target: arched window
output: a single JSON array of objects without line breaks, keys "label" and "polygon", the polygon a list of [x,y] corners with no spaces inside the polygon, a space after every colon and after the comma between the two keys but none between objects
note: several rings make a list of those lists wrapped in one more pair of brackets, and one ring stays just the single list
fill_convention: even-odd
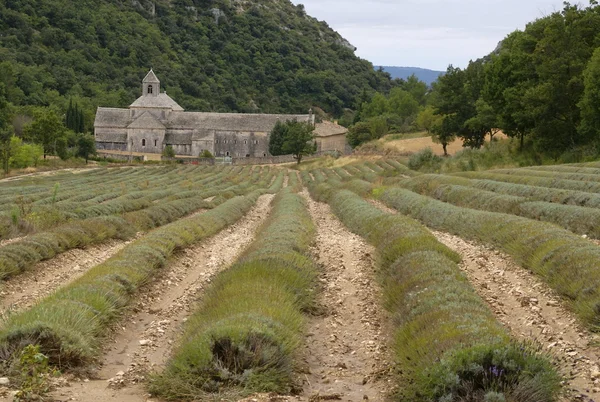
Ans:
[{"label": "arched window", "polygon": [[142,147],[145,147],[146,145],[146,140],[144,139],[142,139]]},{"label": "arched window", "polygon": [[244,140],[244,144],[247,144],[247,140]]},{"label": "arched window", "polygon": [[154,147],[157,147],[157,141],[155,138],[154,143]]},{"label": "arched window", "polygon": [[152,85],[148,85],[147,89],[147,93],[150,94],[154,93],[153,92],[153,87]]},{"label": "arched window", "polygon": [[226,156],[230,156],[230,152],[226,152]]}]

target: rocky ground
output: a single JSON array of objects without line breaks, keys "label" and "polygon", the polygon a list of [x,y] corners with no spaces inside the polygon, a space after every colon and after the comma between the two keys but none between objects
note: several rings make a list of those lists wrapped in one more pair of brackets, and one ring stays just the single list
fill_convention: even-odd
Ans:
[{"label": "rocky ground", "polygon": [[461,267],[478,293],[485,299],[498,319],[518,338],[533,341],[551,354],[566,380],[564,401],[600,401],[600,349],[598,345],[600,336],[591,333],[580,324],[575,316],[566,308],[559,296],[536,276],[512,262],[511,257],[489,247],[462,239],[451,234],[433,231],[438,240],[461,255],[463,260]]},{"label": "rocky ground", "polygon": [[[550,355],[565,379],[565,390],[562,401],[575,401],[600,402],[600,335],[593,334],[582,325],[574,314],[566,308],[564,301],[538,277],[514,263],[511,257],[489,246],[466,240],[452,234],[431,230],[438,240],[461,255],[463,261],[460,266],[480,296],[486,301],[497,318],[516,338],[531,342]],[[398,212],[376,201],[370,200],[375,205],[389,213]]]},{"label": "rocky ground", "polygon": [[27,271],[4,282],[0,291],[0,316],[16,311],[30,307],[38,300],[48,295],[65,284],[76,279],[81,276],[88,270],[106,260],[131,242],[112,240],[101,244],[87,247],[83,249],[72,249],[53,258],[39,263]]},{"label": "rocky ground", "polygon": [[309,401],[332,400],[358,401],[363,400],[382,401],[392,386],[389,375],[390,365],[387,359],[386,342],[388,338],[383,324],[386,320],[379,303],[380,291],[374,276],[373,249],[363,239],[349,231],[332,213],[328,205],[312,201],[308,194],[303,193],[309,202],[309,209],[317,228],[317,236],[313,254],[321,269],[320,281],[323,289],[319,302],[323,308],[324,314],[309,321],[305,354],[306,371],[303,375],[304,395]]},{"label": "rocky ground", "polygon": [[[194,310],[203,290],[217,273],[232,264],[254,237],[256,231],[269,214],[272,195],[265,195],[259,198],[255,207],[241,220],[209,239],[174,256],[159,278],[140,292],[137,296],[135,304],[130,307],[108,337],[97,373],[91,378],[64,377],[59,381],[60,387],[50,395],[58,401],[105,401],[138,402],[151,400],[141,384],[149,372],[159,369],[167,361],[175,341],[181,334],[182,325]],[[5,398],[0,397],[0,401],[9,401],[9,392],[4,392]]]}]

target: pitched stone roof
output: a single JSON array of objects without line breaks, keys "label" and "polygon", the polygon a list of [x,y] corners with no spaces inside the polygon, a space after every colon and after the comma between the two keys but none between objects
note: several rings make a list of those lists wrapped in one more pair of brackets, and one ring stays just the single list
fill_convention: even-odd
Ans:
[{"label": "pitched stone roof", "polygon": [[125,128],[130,122],[130,111],[127,109],[110,108],[98,107],[95,120],[94,126],[99,127],[110,128],[108,127],[117,128]]},{"label": "pitched stone roof", "polygon": [[148,73],[143,80],[143,83],[160,83],[159,79],[157,77],[153,71],[152,68]]},{"label": "pitched stone roof", "polygon": [[269,132],[273,129],[277,121],[284,121],[295,120],[307,122],[311,119],[309,115],[285,115],[263,114],[222,113],[184,112],[186,113],[172,113],[167,124],[169,128],[193,128],[200,127],[204,129],[223,131]]},{"label": "pitched stone roof", "polygon": [[125,133],[104,133],[100,130],[96,132],[96,141],[99,142],[122,143],[126,143],[127,141],[127,134]]},{"label": "pitched stone roof", "polygon": [[186,133],[167,133],[164,140],[164,143],[170,145],[191,145],[192,143],[192,135],[191,131]]},{"label": "pitched stone roof", "polygon": [[170,97],[165,93],[161,93],[156,96],[143,96],[139,97],[136,101],[129,106],[131,108],[149,108],[170,109],[174,111],[183,111],[184,109],[179,105]]},{"label": "pitched stone roof", "polygon": [[321,123],[317,123],[315,128],[314,133],[316,137],[327,137],[339,135],[345,135],[348,131],[348,129],[335,123],[325,121]]},{"label": "pitched stone roof", "polygon": [[148,112],[144,112],[130,124],[126,127],[132,129],[166,129],[165,125],[155,118],[152,114]]}]

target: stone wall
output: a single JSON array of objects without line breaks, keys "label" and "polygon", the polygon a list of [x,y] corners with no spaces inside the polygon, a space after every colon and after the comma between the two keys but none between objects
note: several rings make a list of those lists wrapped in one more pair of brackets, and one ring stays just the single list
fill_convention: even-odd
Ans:
[{"label": "stone wall", "polygon": [[164,129],[127,129],[129,144],[127,144],[131,149],[126,150],[141,153],[150,153],[161,154],[163,150],[163,146],[164,138],[166,133]]},{"label": "stone wall", "polygon": [[267,133],[257,132],[225,131],[216,131],[214,139],[214,156],[227,156],[235,158],[258,157],[268,156],[268,137]]},{"label": "stone wall", "polygon": [[127,151],[127,146],[125,143],[105,142],[96,142],[96,149],[99,150],[120,151]]},{"label": "stone wall", "polygon": [[347,145],[346,138],[345,134],[338,135],[325,137],[318,137],[315,139],[317,143],[317,152],[338,151],[344,153]]}]

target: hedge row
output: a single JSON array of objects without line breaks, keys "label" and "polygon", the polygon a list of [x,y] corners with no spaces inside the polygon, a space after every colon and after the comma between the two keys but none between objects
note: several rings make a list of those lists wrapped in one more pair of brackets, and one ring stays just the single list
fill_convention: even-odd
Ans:
[{"label": "hedge row", "polygon": [[580,172],[576,173],[557,170],[541,170],[522,168],[520,169],[499,169],[489,171],[492,173],[506,174],[510,175],[536,177],[562,179],[580,181],[600,182],[600,175],[597,173],[586,173]]},{"label": "hedge row", "polygon": [[[60,226],[45,232],[34,234],[23,239],[0,248],[0,280],[16,275],[40,261],[48,259],[67,250],[101,242],[111,238],[127,239],[133,236],[136,232],[149,230],[177,220],[202,208],[210,208],[235,196],[247,193],[255,188],[250,182],[232,186],[228,183],[196,193],[194,197],[179,199],[173,201],[156,204],[148,208],[128,213],[121,216],[99,217],[76,221]],[[219,195],[210,204],[203,199]],[[268,185],[264,182],[258,182],[258,186],[264,188]],[[268,176],[264,180],[271,180]]]},{"label": "hedge row", "polygon": [[389,188],[381,193],[381,199],[388,205],[403,213],[413,217],[434,228],[450,232],[466,238],[474,239],[493,244],[511,255],[518,262],[541,276],[548,284],[569,301],[573,309],[581,319],[595,329],[600,323],[600,247],[566,230],[551,224],[511,215],[470,209],[455,206],[399,188]]},{"label": "hedge row", "polygon": [[236,197],[207,212],[174,222],[158,229],[133,242],[105,262],[89,270],[86,274],[35,305],[31,309],[9,316],[0,328],[0,361],[11,363],[24,347],[31,344],[40,346],[41,352],[48,356],[51,364],[64,368],[80,366],[91,362],[98,352],[101,336],[122,308],[127,305],[137,290],[152,279],[176,249],[181,249],[217,233],[246,214],[260,195],[261,191],[255,191],[245,197]]},{"label": "hedge row", "polygon": [[518,176],[506,174],[482,172],[463,172],[459,173],[455,173],[456,176],[474,179],[481,179],[490,180],[535,186],[587,192],[600,192],[600,183],[596,182],[588,182],[573,180],[548,178],[544,177],[524,176]]},{"label": "hedge row", "polygon": [[[398,182],[398,186],[429,196],[441,201],[464,207],[487,211],[505,213],[553,223],[580,235],[588,235],[595,238],[600,238],[600,209],[537,201],[532,201],[528,197],[516,196],[488,191],[478,188],[481,183],[474,181],[469,183],[474,187],[452,184],[440,184],[445,181],[456,182],[456,178],[452,177],[431,175],[424,175],[416,178]],[[459,182],[466,180],[461,178]]]},{"label": "hedge row", "polygon": [[409,217],[384,213],[353,192],[334,188],[327,184],[311,185],[311,192],[315,198],[328,202],[339,219],[354,232],[364,237],[377,248],[380,280],[384,290],[385,307],[391,313],[394,330],[393,352],[400,378],[396,400],[409,401],[477,401],[506,400],[522,402],[547,402],[556,400],[560,384],[559,378],[548,359],[529,347],[512,341],[481,298],[477,295],[457,264],[461,257],[443,245],[422,225]]},{"label": "hedge row", "polygon": [[264,392],[290,393],[295,379],[297,351],[303,340],[304,318],[302,313],[313,308],[313,291],[316,281],[316,269],[308,254],[308,248],[314,237],[314,227],[303,198],[293,192],[293,188],[287,187],[274,200],[271,215],[259,231],[253,243],[233,266],[216,277],[195,314],[188,320],[183,337],[166,369],[151,382],[151,392],[171,400],[203,400],[207,393],[225,394],[231,387],[243,393]]},{"label": "hedge row", "polygon": [[[19,206],[11,201],[0,206],[4,213],[0,215],[0,239],[11,235],[19,234],[21,223],[24,219],[26,224],[23,228],[28,232],[33,231],[44,230],[71,219],[81,219],[132,211],[146,207],[149,201],[139,201],[143,198],[149,198],[151,202],[170,195],[176,192],[175,187],[187,178],[178,171],[165,171],[159,176],[166,176],[158,180],[153,180],[160,175],[155,172],[149,173],[153,188],[136,191],[131,191],[140,178],[126,178],[113,186],[121,187],[121,192],[108,191],[105,183],[101,186],[94,186],[90,183],[82,183],[81,187],[65,191],[62,187],[54,197],[52,188],[48,189],[42,199],[32,202],[31,198],[24,200],[26,208],[32,208],[26,216],[21,216],[22,210],[16,214],[8,211],[19,210]],[[216,175],[205,175],[193,175],[191,180],[185,181],[191,185],[202,182],[206,177],[211,182]],[[138,186],[149,187],[147,181]],[[170,192],[164,188],[169,188]]]}]

